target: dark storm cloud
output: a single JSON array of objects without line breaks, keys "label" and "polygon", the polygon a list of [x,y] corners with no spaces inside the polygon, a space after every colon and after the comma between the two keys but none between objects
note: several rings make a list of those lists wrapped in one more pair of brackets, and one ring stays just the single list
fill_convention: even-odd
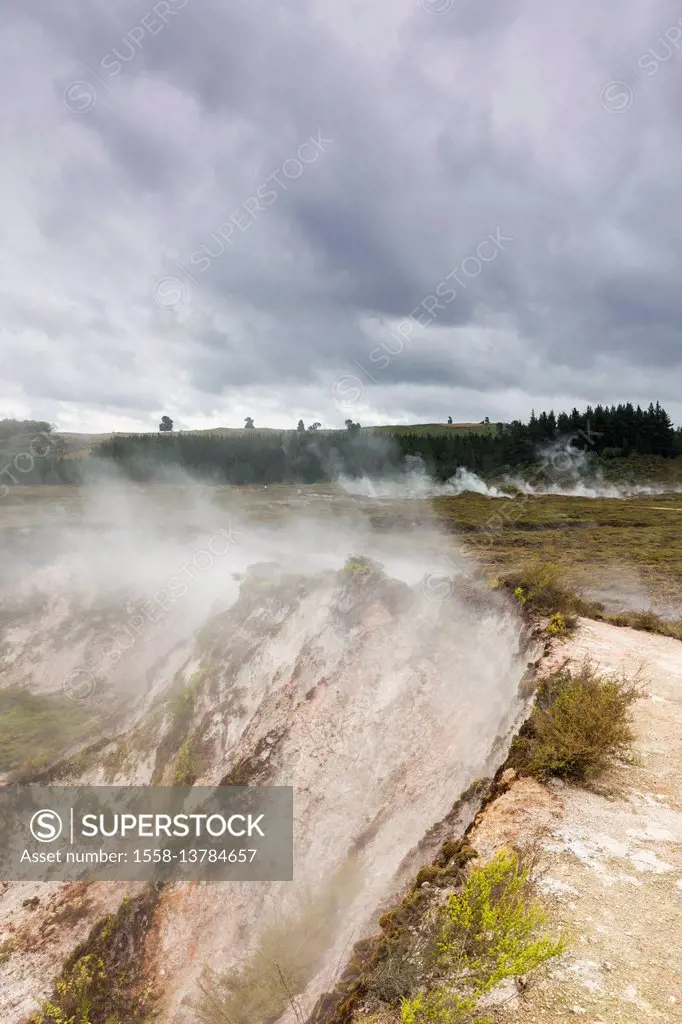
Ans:
[{"label": "dark storm cloud", "polygon": [[[329,423],[346,418],[333,399],[333,382],[342,373],[363,377],[362,415],[383,415],[393,400],[401,415],[423,418],[448,387],[467,394],[466,406],[513,416],[563,396],[578,401],[660,398],[682,417],[672,381],[679,362],[681,232],[676,214],[681,141],[676,119],[682,74],[682,17],[671,2],[579,3],[556,9],[532,0],[460,0],[453,5],[403,0],[340,4],[325,0],[207,0],[51,2],[32,0],[20,8],[3,2],[2,60],[5,249],[3,348],[11,355],[6,392],[54,419],[65,404],[98,424],[97,408],[122,408],[145,423],[171,400],[180,418],[260,400],[281,423],[299,402]],[[416,328],[388,361],[372,354],[422,305],[440,301],[428,326]],[[312,137],[329,140],[309,163],[300,160],[301,146]],[[512,240],[491,259],[482,244],[498,231]],[[26,354],[29,342],[46,353],[40,364]],[[204,270],[195,255],[213,253]]]}]

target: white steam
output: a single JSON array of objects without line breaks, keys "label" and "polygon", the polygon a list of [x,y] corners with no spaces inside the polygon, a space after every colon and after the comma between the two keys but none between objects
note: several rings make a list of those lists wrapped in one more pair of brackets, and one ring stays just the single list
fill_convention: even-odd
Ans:
[{"label": "white steam", "polygon": [[456,496],[467,492],[476,493],[495,498],[509,498],[508,494],[496,487],[486,484],[480,477],[463,467],[459,467],[453,477],[442,483],[436,481],[431,478],[421,460],[416,457],[411,457],[406,471],[398,475],[377,479],[372,479],[366,476],[358,477],[339,476],[335,482],[346,492],[355,496],[377,499],[418,499],[445,496]]},{"label": "white steam", "polygon": [[[273,511],[268,490],[236,493],[229,488],[108,486],[66,496],[63,509],[24,508],[13,529],[0,530],[3,552],[12,551],[12,568],[2,587],[2,685],[87,699],[93,719],[86,742],[105,734],[121,741],[115,780],[119,784],[150,784],[167,701],[174,688],[204,665],[211,685],[200,698],[194,722],[207,746],[197,784],[213,785],[259,749],[271,783],[295,786],[295,882],[180,886],[162,910],[157,957],[166,972],[164,1021],[194,1024],[198,981],[204,966],[230,970],[249,957],[274,914],[295,919],[306,896],[316,897],[348,860],[353,842],[362,840],[361,871],[355,884],[340,892],[336,927],[300,997],[307,1008],[334,979],[335,969],[371,922],[378,907],[404,879],[400,867],[432,825],[444,817],[467,784],[496,768],[524,705],[517,692],[525,665],[517,613],[499,596],[447,574],[446,540],[430,529],[408,534],[375,534],[357,507],[351,520],[329,517],[328,499],[305,508],[277,506],[279,519],[263,522]],[[366,583],[361,569],[338,572],[353,554],[380,561],[385,573]],[[105,752],[75,777],[80,784],[108,782]],[[51,972],[44,963],[20,982],[33,997],[45,990]],[[234,578],[265,562],[263,587]],[[81,684],[85,673],[95,681],[93,693]],[[213,645],[207,662],[206,634]],[[2,1018],[15,1024],[6,1006]],[[12,1007],[21,1002],[15,987]]]},{"label": "white steam", "polygon": [[378,500],[419,499],[475,493],[488,497],[510,499],[516,491],[533,496],[551,495],[594,499],[603,498],[620,499],[669,493],[682,493],[682,485],[655,482],[641,483],[608,481],[600,467],[595,467],[587,452],[573,446],[570,438],[540,450],[538,468],[528,475],[508,474],[503,477],[499,486],[487,483],[476,474],[463,467],[458,467],[454,475],[445,482],[434,481],[419,457],[409,456],[404,472],[382,477],[351,477],[341,474],[335,481],[345,492],[354,496]]},{"label": "white steam", "polygon": [[539,452],[540,464],[537,473],[530,479],[511,474],[505,477],[505,483],[512,485],[524,494],[568,496],[596,499],[601,498],[618,499],[682,491],[681,486],[658,483],[611,482],[606,479],[602,468],[593,464],[588,451],[574,447],[570,438],[544,448]]}]

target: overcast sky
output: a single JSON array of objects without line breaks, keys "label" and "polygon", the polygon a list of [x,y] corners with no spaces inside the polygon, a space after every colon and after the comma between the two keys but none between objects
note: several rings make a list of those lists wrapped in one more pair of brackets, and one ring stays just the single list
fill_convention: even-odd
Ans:
[{"label": "overcast sky", "polygon": [[680,210],[682,7],[666,0],[570,0],[214,0],[1,0],[0,66],[2,111],[0,414],[46,418],[65,430],[153,429],[164,412],[181,428],[241,424],[247,414],[262,426],[294,426],[299,417],[338,427],[349,415],[363,423],[524,418],[534,409],[657,398],[681,421],[682,297]]}]

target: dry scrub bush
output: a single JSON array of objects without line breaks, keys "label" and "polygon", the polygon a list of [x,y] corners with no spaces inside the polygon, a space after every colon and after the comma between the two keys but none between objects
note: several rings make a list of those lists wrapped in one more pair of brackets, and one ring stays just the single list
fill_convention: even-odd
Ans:
[{"label": "dry scrub bush", "polygon": [[632,762],[634,737],[632,726],[632,706],[643,694],[638,684],[621,676],[602,675],[587,661],[574,671],[565,666],[557,670],[540,683],[531,716],[512,745],[509,760],[509,766],[542,780],[554,776],[581,783],[592,781],[619,762]]},{"label": "dry scrub bush", "polygon": [[542,616],[551,616],[548,631],[550,636],[566,639],[575,629],[580,616],[606,622],[614,626],[634,628],[682,640],[682,620],[667,620],[651,609],[639,611],[631,610],[613,614],[607,613],[601,602],[586,599],[560,582],[560,571],[558,566],[548,563],[538,563],[524,567],[521,571],[507,575],[504,579],[496,578],[493,582],[493,587],[500,587],[512,592],[525,611]]},{"label": "dry scrub bush", "polygon": [[504,581],[505,586],[512,589],[520,604],[528,609],[541,615],[550,615],[556,612],[561,612],[566,616],[584,613],[586,605],[579,596],[572,593],[559,582],[559,568],[547,562],[525,567],[520,574],[509,576]]},{"label": "dry scrub bush", "polygon": [[682,640],[682,620],[666,620],[650,609],[642,611],[627,611],[616,614],[605,616],[605,620],[612,625],[637,629]]},{"label": "dry scrub bush", "polygon": [[399,936],[391,945],[386,956],[377,965],[367,985],[367,996],[383,1003],[396,1006],[418,986],[423,973],[423,965],[420,957],[415,955],[412,934],[407,932]]}]

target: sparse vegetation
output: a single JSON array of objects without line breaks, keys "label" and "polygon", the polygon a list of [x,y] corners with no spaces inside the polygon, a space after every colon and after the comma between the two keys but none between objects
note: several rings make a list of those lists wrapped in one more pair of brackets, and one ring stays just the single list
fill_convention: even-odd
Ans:
[{"label": "sparse vegetation", "polygon": [[60,979],[56,986],[55,998],[46,1000],[39,1015],[33,1016],[29,1024],[92,1024],[93,993],[96,988],[107,981],[103,960],[92,954],[86,954],[79,959],[73,967],[68,977]]},{"label": "sparse vegetation", "polygon": [[161,892],[161,886],[150,886],[138,896],[124,899],[117,913],[107,916],[97,923],[84,943],[77,947],[66,962],[50,996],[31,1017],[28,1024],[135,1024],[144,1024],[152,1018],[155,1002],[155,993],[144,976],[143,947]]},{"label": "sparse vegetation", "polygon": [[[553,564],[563,590],[582,594],[583,610],[576,607],[575,614],[599,616],[601,604],[589,596],[592,590],[601,601],[612,590],[614,601],[626,602],[630,589],[640,601],[642,592],[667,603],[677,603],[682,596],[682,534],[678,526],[682,507],[679,495],[661,495],[631,499],[595,499],[561,496],[530,497],[523,494],[511,501],[491,500],[482,495],[467,494],[456,497],[436,497],[419,509],[421,522],[436,521],[439,526],[454,533],[453,558],[459,550],[473,557],[493,576],[515,579],[515,585],[523,585],[539,565]],[[410,525],[415,519],[415,505],[396,504],[372,514],[376,527]],[[546,615],[566,608],[548,606]]]},{"label": "sparse vegetation", "polygon": [[[178,678],[168,704],[171,717],[170,726],[157,748],[152,784],[158,784],[170,760],[177,755],[175,770],[175,785],[192,785],[196,776],[196,748],[189,734],[198,698],[202,692],[205,680],[203,671],[199,670],[193,674],[187,683]],[[181,778],[189,779],[195,770],[193,781],[177,782],[178,773]]]},{"label": "sparse vegetation", "polygon": [[196,1010],[203,1024],[252,1024],[269,1019],[276,1020],[304,989],[334,937],[338,921],[338,911],[357,893],[361,880],[360,864],[354,858],[347,861],[319,894],[309,894],[301,900],[298,911],[291,917],[277,920],[262,930],[256,947],[239,968],[226,974],[208,973],[201,984],[202,998]]},{"label": "sparse vegetation", "polygon": [[55,926],[72,929],[79,921],[88,916],[90,905],[88,898],[77,898],[72,900],[64,900],[52,914],[46,919],[44,927]]},{"label": "sparse vegetation", "polygon": [[635,611],[623,612],[613,615],[603,616],[611,625],[638,629],[682,640],[682,620],[671,621],[665,619],[651,610]]},{"label": "sparse vegetation", "polygon": [[17,940],[15,936],[9,936],[0,943],[0,965],[6,963],[17,949]]},{"label": "sparse vegetation", "polygon": [[641,689],[637,684],[621,677],[600,675],[588,661],[575,670],[565,666],[554,672],[540,683],[531,715],[512,745],[508,766],[543,780],[554,775],[578,783],[589,783],[619,762],[631,762],[634,737],[631,714],[632,706],[641,696]]},{"label": "sparse vegetation", "polygon": [[188,738],[181,748],[176,761],[173,784],[177,786],[192,786],[197,779],[200,769],[197,756],[196,745],[192,738]]},{"label": "sparse vegetation", "polygon": [[170,701],[170,708],[174,724],[182,727],[187,725],[191,720],[196,700],[199,693],[202,680],[202,672],[195,672],[187,682],[175,691]]},{"label": "sparse vegetation", "polygon": [[606,622],[614,626],[635,628],[682,640],[682,620],[667,620],[650,609],[641,611],[626,611],[613,614],[607,612],[601,602],[587,599],[558,580],[563,573],[558,566],[546,563],[533,563],[502,578],[496,577],[491,582],[492,588],[504,588],[512,592],[517,601],[526,612],[549,617],[547,632],[550,636],[566,640],[576,627],[580,616]]},{"label": "sparse vegetation", "polygon": [[[543,910],[532,897],[531,871],[507,850],[492,868],[467,867],[477,855],[464,838],[444,841],[433,863],[421,869],[412,887],[399,904],[379,917],[380,933],[356,943],[350,960],[334,990],[320,997],[309,1019],[313,1024],[348,1024],[355,1020],[392,1020],[406,1004],[417,1014],[419,993],[427,1003],[436,989],[453,987],[455,980],[447,963],[454,946],[458,921],[464,920],[462,906],[481,910],[478,943],[472,927],[465,950],[472,959],[477,950],[482,963],[482,949],[501,953],[496,962],[492,954],[489,963],[496,964],[497,975],[504,961],[514,969],[532,966],[532,955],[564,947],[561,939],[552,940],[545,934]],[[458,891],[445,905],[433,896],[433,890],[442,887]],[[471,980],[460,980],[459,999],[468,998]],[[452,900],[461,893],[467,894],[460,904]],[[434,1024],[450,1024],[445,1017]],[[487,891],[480,878],[489,882]]]}]

